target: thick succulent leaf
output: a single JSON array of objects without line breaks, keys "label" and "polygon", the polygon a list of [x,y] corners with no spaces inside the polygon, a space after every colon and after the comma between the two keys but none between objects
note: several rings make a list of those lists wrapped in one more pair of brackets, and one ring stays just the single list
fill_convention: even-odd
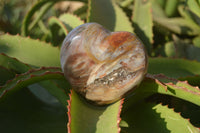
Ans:
[{"label": "thick succulent leaf", "polygon": [[79,16],[82,20],[86,20],[87,16],[88,4],[84,4],[84,5],[73,12],[73,14]]},{"label": "thick succulent leaf", "polygon": [[200,75],[197,75],[193,76],[188,76],[179,78],[179,80],[184,81],[186,81],[190,84],[194,86],[199,86],[200,88],[200,81],[199,83],[200,79]]},{"label": "thick succulent leaf", "polygon": [[200,90],[198,87],[192,86],[185,81],[180,81],[173,79],[167,77],[163,75],[155,75],[157,76],[148,75],[142,82],[139,87],[135,90],[134,91],[131,97],[127,97],[127,99],[125,99],[125,103],[123,111],[125,111],[131,106],[135,103],[137,103],[142,100],[152,95],[157,93],[161,94],[168,95],[184,100],[192,103],[198,105],[196,106],[200,106]]},{"label": "thick succulent leaf", "polygon": [[[65,0],[39,0],[41,1],[37,1],[33,6],[29,12],[28,12],[23,21],[23,26],[22,24],[21,32],[22,36],[26,36],[30,33],[28,33],[30,28],[31,30],[35,25],[50,8],[57,2],[63,1]],[[38,15],[37,16],[31,24],[30,23],[32,19],[32,18],[36,12],[37,12],[39,11]],[[71,1],[79,1],[86,2],[86,0],[68,0]],[[39,10],[40,9],[42,10]]]},{"label": "thick succulent leaf", "polygon": [[127,7],[128,7],[132,4],[133,0],[123,0],[125,1],[121,1],[120,0],[119,5],[124,8]]},{"label": "thick succulent leaf", "polygon": [[20,133],[67,133],[67,129],[66,124],[67,122],[66,111],[58,102],[57,104],[53,106],[51,105],[45,104],[37,99],[32,93],[30,93],[28,89],[24,88],[16,91],[12,94],[6,97],[3,101],[1,99],[0,104],[0,128],[2,133],[15,133],[13,132]]},{"label": "thick succulent leaf", "polygon": [[42,42],[28,38],[22,37],[17,35],[13,36],[14,35],[3,34],[5,35],[0,35],[0,53],[4,53],[12,57],[14,57],[25,63],[27,63],[36,66],[60,66],[60,53],[59,48],[55,47],[52,46],[44,42]]},{"label": "thick succulent leaf", "polygon": [[200,4],[195,0],[190,0],[188,1],[187,2],[188,7],[189,5],[189,9],[199,17],[200,17]]},{"label": "thick succulent leaf", "polygon": [[[65,35],[67,35],[69,31],[70,31],[76,27],[85,23],[78,17],[74,15],[66,13],[67,14],[62,14],[59,18],[53,17],[50,18],[48,22],[49,26],[51,27],[56,24],[57,26],[58,24],[59,28],[60,26]],[[56,31],[51,31],[54,32]]]},{"label": "thick succulent leaf", "polygon": [[67,30],[70,31],[76,27],[85,23],[78,17],[72,14],[64,13],[66,14],[62,14],[59,18],[59,20],[60,20],[64,23]]},{"label": "thick succulent leaf", "polygon": [[[47,90],[48,92],[49,93],[57,99],[64,107],[65,108],[67,108],[67,103],[68,105],[67,101],[69,98],[68,94],[69,92],[69,87],[63,88],[62,88],[52,81],[50,80],[46,81],[43,81],[39,82],[39,85]],[[39,98],[41,98],[40,96],[39,94]],[[56,100],[53,98],[52,98],[52,99]]]},{"label": "thick succulent leaf", "polygon": [[200,34],[200,27],[194,22],[187,19],[181,18],[169,18],[159,17],[155,15],[154,14],[153,18],[156,23],[165,28],[175,33],[183,35],[189,35],[191,36]]},{"label": "thick succulent leaf", "polygon": [[[69,32],[76,27],[84,23],[81,19],[74,15],[70,14],[69,14],[65,13],[67,14],[62,14],[59,18],[53,17],[50,18],[48,22],[49,28],[50,26],[51,34],[51,38],[54,45],[58,45],[61,44],[61,40],[64,40],[59,36],[58,35],[60,31],[63,32],[65,35],[65,37],[68,33]],[[59,29],[60,26],[60,30]]]},{"label": "thick succulent leaf", "polygon": [[14,78],[15,74],[15,73],[11,71],[4,67],[0,66],[0,86],[4,85],[6,82],[7,81],[13,78]]},{"label": "thick succulent leaf", "polygon": [[[68,88],[70,88],[66,81],[60,80],[56,81],[56,82],[52,81],[48,80],[49,81],[42,81],[38,83],[40,84],[35,84],[31,86],[27,87],[33,90],[31,92],[35,94],[39,99],[47,103],[49,99],[44,99],[47,97],[52,97],[49,95],[53,95],[55,97],[66,107],[67,103],[66,103],[68,98],[67,93],[69,93]],[[15,78],[12,76],[15,76],[15,73],[24,73],[28,71],[29,69],[33,69],[31,67],[26,64],[24,64],[16,59],[14,58],[8,57],[8,56],[4,54],[0,54],[0,66],[4,66],[2,67],[6,69],[1,71],[0,80],[1,85],[3,85],[8,79]],[[40,93],[45,91],[44,88],[48,91],[48,92],[40,94]],[[55,83],[58,82],[59,82],[59,86]],[[51,98],[54,99],[55,101],[55,98]],[[7,77],[9,78],[6,78]]]},{"label": "thick succulent leaf", "polygon": [[9,81],[3,86],[0,87],[0,98],[5,97],[8,92],[13,92],[19,89],[21,89],[27,86],[38,82],[43,80],[54,79],[64,79],[63,73],[61,72],[60,68],[52,67],[48,68],[32,69],[31,70],[23,74],[18,75],[13,79]]},{"label": "thick succulent leaf", "polygon": [[[166,123],[167,129],[168,129],[173,133],[177,133],[181,132],[188,133],[199,133],[200,131],[199,129],[195,127],[190,123],[188,119],[184,119],[179,113],[174,112],[174,110],[173,109],[169,109],[167,106],[163,106],[160,104],[157,105],[152,108],[158,113],[160,113],[160,117],[164,119]],[[177,127],[181,127],[182,128],[177,128]]]},{"label": "thick succulent leaf", "polygon": [[[66,115],[64,111],[64,108],[60,106],[59,102],[54,102],[54,106],[50,106],[40,102],[31,94],[27,88],[23,89],[22,88],[38,81],[49,79],[65,79],[59,68],[41,68],[43,69],[32,70],[26,73],[17,76],[12,80],[8,81],[6,85],[0,87],[0,93],[1,97],[0,104],[0,116],[1,118],[0,123],[1,132],[11,133],[12,132],[36,132],[40,133],[51,132],[56,132],[61,133],[66,132]],[[66,106],[67,104],[66,102],[68,98],[62,90],[58,86],[54,85],[49,81],[40,82],[40,85],[45,85],[42,87],[49,87],[47,90],[54,96],[62,103]],[[9,58],[10,64],[14,64],[14,67],[18,63],[16,59]],[[31,125],[31,127],[26,125]],[[16,64],[13,63],[17,62]]]},{"label": "thick succulent leaf", "polygon": [[199,129],[194,127],[188,120],[181,117],[179,113],[174,112],[174,110],[160,104],[157,105],[149,103],[142,102],[131,107],[126,113],[122,114],[122,119],[124,120],[128,123],[128,127],[124,128],[122,128],[122,131],[127,132],[137,132],[144,133],[148,132],[151,133],[155,133],[159,132],[166,133],[172,132],[173,133],[182,133],[180,132],[189,133],[194,133],[199,132]]},{"label": "thick succulent leaf", "polygon": [[[150,89],[149,89],[152,93],[153,91],[153,90],[158,93],[169,95],[171,95],[190,102],[199,106],[200,106],[200,91],[199,87],[192,86],[186,81],[180,81],[166,77],[163,75],[157,75],[152,78],[155,78],[153,82],[149,79],[146,79],[146,83],[145,81],[141,86],[142,86],[151,82],[157,83],[156,84],[159,86],[154,86],[154,88]],[[162,81],[164,82],[159,82]],[[153,88],[153,83],[152,85]]]},{"label": "thick succulent leaf", "polygon": [[116,14],[116,18],[115,27],[114,31],[125,31],[134,32],[134,30],[131,23],[125,13],[118,5],[113,2],[114,9]]},{"label": "thick succulent leaf", "polygon": [[168,17],[172,17],[176,15],[177,11],[177,6],[179,2],[179,0],[167,0],[165,6],[165,12]]},{"label": "thick succulent leaf", "polygon": [[193,76],[199,74],[200,74],[200,63],[195,61],[191,61],[183,59],[179,59],[161,58],[149,58],[149,62],[148,73],[153,74],[158,74],[162,73],[167,76],[169,77],[176,78],[188,76]]},{"label": "thick succulent leaf", "polygon": [[160,0],[151,0],[152,4],[152,11],[153,15],[160,17],[165,17],[166,18],[167,17],[163,8],[164,8],[165,2],[166,1]]},{"label": "thick succulent leaf", "polygon": [[89,0],[88,5],[89,9],[88,10],[88,15],[87,22],[96,22],[102,25],[106,28],[112,31],[126,31],[133,32],[133,29],[130,22],[129,22],[128,18],[121,8],[113,1],[115,0]]},{"label": "thick succulent leaf", "polygon": [[122,106],[123,100],[121,100],[111,105],[104,107],[98,107],[87,103],[76,94],[76,92],[72,91],[70,100],[68,106],[68,119],[69,117],[68,124],[68,133],[95,133],[119,133],[120,131],[119,125],[120,119],[120,114]]},{"label": "thick succulent leaf", "polygon": [[122,119],[128,123],[128,127],[124,128],[122,128],[122,131],[126,132],[137,133],[157,133],[166,133],[170,132],[166,127],[166,122],[161,118],[159,113],[157,113],[154,109],[153,111],[154,104],[148,104],[143,102],[139,104],[134,104],[134,106],[131,106],[126,112],[121,114]]},{"label": "thick succulent leaf", "polygon": [[[21,33],[23,36],[27,36],[28,34],[28,30],[29,24],[31,21],[32,16],[42,7],[47,4],[48,5],[52,6],[54,4],[51,4],[56,2],[55,0],[41,0],[34,4],[30,11],[28,12],[23,21],[21,32]],[[37,21],[41,18],[48,9],[44,10],[42,10],[44,11],[40,13],[38,18],[36,18]],[[50,4],[48,4],[49,2]]]},{"label": "thick succulent leaf", "polygon": [[180,81],[174,84],[172,83],[168,83],[164,84],[166,85],[168,89],[167,88],[167,92],[162,90],[157,90],[160,92],[158,93],[164,94],[171,95],[179,98],[190,102],[199,106],[200,106],[200,89],[197,87],[192,86],[190,85],[186,82],[180,82]]},{"label": "thick succulent leaf", "polygon": [[59,26],[65,35],[69,34],[68,33],[68,31],[66,27],[62,21],[55,17],[50,17],[48,21],[48,24],[51,30],[52,36],[53,38],[55,34],[56,36],[58,33],[57,32],[59,31],[55,32],[53,26],[55,25]]},{"label": "thick succulent leaf", "polygon": [[178,10],[180,14],[182,17],[187,19],[193,21],[192,18],[192,16],[188,8],[185,8],[185,5],[179,5],[178,8]]},{"label": "thick succulent leaf", "polygon": [[160,7],[164,8],[164,7],[166,3],[166,1],[160,0],[156,0],[156,4],[157,2],[160,6]]},{"label": "thick succulent leaf", "polygon": [[25,64],[21,62],[15,58],[10,57],[4,54],[5,53],[0,53],[0,66],[5,67],[5,68],[10,70],[16,73],[23,73],[29,70],[31,67],[26,64]]},{"label": "thick succulent leaf", "polygon": [[[37,12],[39,13],[36,13],[36,18],[34,18],[34,19],[31,23],[28,28],[29,31],[38,23],[43,16],[55,3],[55,1],[49,1],[49,2],[44,4],[41,9],[42,10],[38,10],[37,8]],[[35,8],[30,9],[32,10]]]},{"label": "thick succulent leaf", "polygon": [[133,16],[132,20],[134,24],[135,32],[140,38],[146,46],[149,53],[150,53],[151,49],[151,43],[153,43],[153,30],[152,32],[153,25],[152,10],[151,12],[152,8],[151,1],[149,0],[143,1],[145,0],[135,0],[133,12]]}]

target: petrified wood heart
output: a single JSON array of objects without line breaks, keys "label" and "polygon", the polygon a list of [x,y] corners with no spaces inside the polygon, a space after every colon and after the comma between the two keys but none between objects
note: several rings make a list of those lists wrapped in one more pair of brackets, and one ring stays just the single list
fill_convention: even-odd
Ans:
[{"label": "petrified wood heart", "polygon": [[62,46],[61,51],[61,66],[65,76],[72,86],[74,90],[80,94],[88,100],[92,101],[99,105],[108,104],[114,102],[123,97],[129,92],[135,88],[141,82],[145,75],[147,70],[147,56],[143,45],[141,41],[133,34],[129,32],[110,32],[100,25],[96,23],[87,23],[77,27],[70,32],[65,39]]}]

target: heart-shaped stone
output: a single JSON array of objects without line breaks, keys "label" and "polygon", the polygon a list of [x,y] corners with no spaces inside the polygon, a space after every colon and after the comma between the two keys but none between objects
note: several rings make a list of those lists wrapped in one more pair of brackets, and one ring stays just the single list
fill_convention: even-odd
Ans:
[{"label": "heart-shaped stone", "polygon": [[80,94],[88,100],[92,101],[99,105],[108,104],[118,100],[123,97],[134,89],[141,82],[145,75],[147,70],[147,55],[144,47],[141,41],[133,34],[129,32],[110,32],[100,25],[96,23],[87,23],[77,27],[70,32],[65,39],[61,48],[61,66],[65,76],[72,86],[74,90]]}]

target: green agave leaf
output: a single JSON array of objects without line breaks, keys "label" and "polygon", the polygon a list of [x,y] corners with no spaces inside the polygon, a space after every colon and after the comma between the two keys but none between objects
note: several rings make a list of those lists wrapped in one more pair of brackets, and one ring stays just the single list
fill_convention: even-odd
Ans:
[{"label": "green agave leaf", "polygon": [[15,58],[10,57],[4,54],[5,53],[0,53],[0,66],[5,67],[5,68],[10,70],[16,73],[23,73],[29,70],[31,67],[26,64],[25,64],[21,62]]},{"label": "green agave leaf", "polygon": [[169,95],[183,100],[188,101],[199,106],[200,106],[200,89],[197,87],[192,86],[185,81],[180,81],[173,79],[167,77],[163,75],[159,75],[151,76],[153,75],[148,75],[143,81],[137,89],[133,92],[132,97],[127,97],[127,99],[125,99],[124,111],[125,111],[131,106],[135,103],[137,103],[142,100],[152,95],[157,93],[167,95]]},{"label": "green agave leaf", "polygon": [[0,98],[5,97],[5,96],[7,93],[8,92],[15,91],[19,89],[23,88],[34,83],[44,80],[53,79],[64,79],[63,73],[61,72],[60,68],[53,67],[45,68],[43,67],[39,69],[32,69],[24,74],[18,75],[12,80],[11,80],[5,84],[6,85],[0,87]]},{"label": "green agave leaf", "polygon": [[177,6],[179,2],[179,0],[167,0],[165,6],[165,12],[168,17],[171,17],[176,15],[177,11]]},{"label": "green agave leaf", "polygon": [[25,63],[36,66],[60,66],[60,57],[59,48],[51,46],[44,42],[40,42],[40,41],[22,37],[17,35],[13,36],[14,35],[3,34],[5,35],[0,35],[0,53],[4,53],[12,57],[14,57]]},{"label": "green agave leaf", "polygon": [[[186,133],[199,133],[200,131],[199,129],[195,127],[190,123],[188,119],[186,119],[182,118],[180,114],[173,111],[175,110],[171,109],[170,109],[166,106],[164,106],[160,104],[157,105],[152,108],[155,109],[157,113],[160,113],[160,117],[165,119],[164,120],[166,121],[167,125],[166,125],[169,130],[173,133],[183,132]],[[182,128],[177,128],[177,127],[181,127]]]},{"label": "green agave leaf", "polygon": [[118,5],[113,2],[114,9],[116,14],[116,20],[115,27],[114,31],[123,31],[134,32],[134,30],[131,23],[125,13]]},{"label": "green agave leaf", "polygon": [[188,120],[181,117],[179,113],[174,112],[174,110],[160,104],[156,105],[155,104],[142,102],[142,103],[132,106],[126,113],[122,114],[122,119],[126,121],[127,122],[129,126],[125,128],[122,128],[122,131],[127,132],[137,132],[144,133],[148,132],[151,133],[155,133],[159,132],[166,133],[172,132],[173,133],[179,133],[183,132],[185,133],[189,133],[193,132],[194,133],[199,132],[199,129],[194,127]]},{"label": "green agave leaf", "polygon": [[[13,58],[10,57],[4,54],[0,54],[0,66],[3,66],[3,69],[5,66],[5,70],[3,71],[4,70],[1,71],[0,80],[1,84],[0,85],[2,85],[9,79],[14,78],[15,74],[13,73],[24,73],[28,71],[29,69],[33,69],[31,67],[26,64],[22,64],[24,63],[18,61],[17,59]],[[35,84],[33,85],[37,87],[29,86],[30,90],[31,89],[33,88],[32,93],[36,94],[36,96],[39,96],[38,93],[40,93],[40,89],[44,89],[45,88],[49,93],[55,97],[66,107],[67,103],[66,103],[68,98],[67,93],[69,93],[69,91],[65,91],[69,87],[68,83],[66,86],[66,82],[65,80],[63,84],[61,80],[55,82],[59,82],[59,85],[58,85],[53,81],[47,80],[49,81],[42,81],[38,83],[40,84]],[[39,95],[42,97],[37,97],[41,100],[43,101],[45,100],[49,100],[44,98],[44,95]],[[6,74],[7,70],[9,75]],[[6,76],[8,76],[9,77],[7,79]],[[47,95],[47,93],[44,94]],[[48,96],[49,98],[49,95]]]},{"label": "green agave leaf", "polygon": [[[49,1],[48,3],[44,3],[46,4],[41,7],[42,9],[38,11],[38,10],[37,8],[38,14],[36,12],[36,18],[34,18],[33,22],[31,22],[30,26],[28,28],[29,31],[40,21],[43,16],[55,3],[55,1]],[[32,9],[34,9],[33,7]]]},{"label": "green agave leaf", "polygon": [[187,2],[188,7],[189,5],[189,9],[199,17],[200,17],[200,6],[196,0],[190,0],[188,1]]},{"label": "green agave leaf", "polygon": [[200,27],[194,22],[187,19],[181,18],[168,18],[158,17],[155,15],[154,14],[153,18],[156,23],[165,28],[175,33],[182,35],[188,35],[192,36],[200,34]]},{"label": "green agave leaf", "polygon": [[0,128],[2,133],[15,133],[13,132],[22,133],[67,133],[67,128],[66,124],[67,122],[66,111],[58,102],[57,104],[53,106],[51,105],[45,104],[36,98],[28,89],[24,88],[24,89],[17,90],[16,92],[6,97],[3,101],[1,99],[0,104]]},{"label": "green agave leaf", "polygon": [[[22,24],[21,32],[22,36],[27,36],[30,29],[32,29],[38,22],[47,11],[56,3],[61,1],[65,1],[63,0],[39,0],[41,1],[37,1],[33,6],[29,12],[28,12],[23,21],[23,26]],[[37,12],[40,8],[42,8],[39,12],[37,16],[31,24],[30,26],[30,24],[32,16]],[[71,1],[79,1],[86,2],[86,0],[68,0]]]},{"label": "green agave leaf", "polygon": [[161,0],[151,0],[152,4],[152,14],[159,17],[167,17],[163,8],[165,4],[165,1]]},{"label": "green agave leaf", "polygon": [[59,27],[62,32],[64,32],[65,36],[67,35],[69,31],[70,31],[76,27],[82,24],[84,24],[84,23],[81,19],[74,15],[70,14],[65,13],[67,14],[62,14],[59,18],[53,17],[50,18],[48,22],[51,32],[51,38],[54,45],[59,43],[60,42],[60,38],[58,37],[59,31],[60,33],[59,28],[56,28],[56,26]]},{"label": "green agave leaf", "polygon": [[134,24],[135,32],[140,38],[146,46],[149,53],[150,53],[151,49],[151,43],[153,43],[153,33],[152,29],[153,25],[153,21],[151,9],[152,8],[151,1],[149,0],[143,1],[139,0],[135,0],[133,11],[133,16],[132,20]]},{"label": "green agave leaf", "polygon": [[128,7],[130,5],[132,5],[130,4],[134,1],[132,0],[125,0],[120,2],[120,6],[124,8],[124,7]]},{"label": "green agave leaf", "polygon": [[53,38],[55,34],[56,36],[58,31],[56,32],[53,27],[54,25],[58,25],[66,36],[68,33],[68,31],[66,27],[62,21],[55,17],[50,17],[48,21],[48,24],[51,30],[52,36]]},{"label": "green agave leaf", "polygon": [[73,14],[79,16],[82,20],[86,20],[87,14],[88,6],[89,5],[85,4],[84,5],[73,12]]},{"label": "green agave leaf", "polygon": [[178,8],[178,10],[180,14],[182,17],[187,19],[193,21],[192,18],[192,17],[191,13],[190,13],[188,8],[185,8],[185,5],[179,5]]},{"label": "green agave leaf", "polygon": [[130,22],[129,22],[128,18],[121,8],[117,7],[119,6],[115,4],[114,0],[89,0],[88,5],[88,13],[87,22],[96,22],[102,25],[106,28],[112,31],[126,31],[133,32],[133,29]]},{"label": "green agave leaf", "polygon": [[127,122],[129,126],[125,128],[122,127],[122,132],[132,133],[136,132],[134,133],[167,133],[171,132],[166,128],[166,123],[164,119],[160,117],[160,114],[156,112],[153,108],[156,105],[154,104],[146,103],[144,102],[140,102],[142,103],[132,105],[132,106],[128,108],[128,110],[121,115],[122,119]]},{"label": "green agave leaf", "polygon": [[[194,87],[190,85],[186,82],[177,82],[176,84],[168,83],[166,83],[167,87],[169,88],[168,91],[168,92],[158,92],[160,93],[174,96],[179,98],[190,102],[199,106],[200,106],[200,89],[198,87]],[[170,90],[172,92],[169,92]],[[172,93],[174,94],[169,94]]]},{"label": "green agave leaf", "polygon": [[169,77],[176,78],[189,76],[193,76],[199,74],[200,74],[200,63],[195,61],[191,61],[183,59],[179,59],[161,58],[149,58],[149,62],[148,73],[153,74],[158,74],[162,73],[167,76]]},{"label": "green agave leaf", "polygon": [[195,93],[199,93],[199,91],[200,91],[198,87],[190,86],[192,85],[188,84],[188,81],[183,81],[181,82],[177,82],[176,85],[177,87],[181,87],[185,86],[183,87],[188,88],[188,91],[191,91]]},{"label": "green agave leaf", "polygon": [[120,119],[120,114],[122,106],[123,100],[117,102],[108,106],[104,107],[98,107],[87,103],[76,94],[76,92],[72,91],[70,100],[68,106],[68,116],[69,120],[68,125],[68,132],[71,133],[97,133],[119,133],[120,131],[119,125]]},{"label": "green agave leaf", "polygon": [[76,27],[85,23],[78,17],[72,14],[64,13],[66,14],[62,14],[59,18],[59,20],[60,20],[64,23],[67,30],[70,31]]},{"label": "green agave leaf", "polygon": [[163,9],[166,3],[166,1],[164,0],[156,0],[156,4],[157,2]]},{"label": "green agave leaf", "polygon": [[200,79],[200,75],[197,75],[193,76],[188,76],[179,78],[179,80],[184,81],[186,81],[190,84],[194,86],[199,86],[200,88],[200,81],[199,83]]},{"label": "green agave leaf", "polygon": [[0,86],[4,85],[6,82],[7,81],[13,78],[14,78],[15,74],[6,68],[1,66],[0,67]]},{"label": "green agave leaf", "polygon": [[[67,108],[68,102],[67,104],[67,100],[69,99],[68,93],[69,95],[69,89],[70,91],[69,87],[63,88],[62,88],[52,81],[50,80],[46,81],[43,81],[39,82],[39,85],[44,88],[53,96],[62,104],[64,108]],[[39,98],[41,98],[40,96]]]},{"label": "green agave leaf", "polygon": [[[39,1],[33,5],[33,6],[29,12],[28,12],[23,21],[21,32],[22,36],[27,36],[28,34],[28,30],[29,24],[31,21],[32,16],[36,13],[34,12],[37,12],[40,8],[44,6],[45,4],[49,3],[51,3],[47,5],[52,6],[53,4],[54,3],[58,1],[52,0],[42,0],[40,1]],[[48,9],[43,10],[36,19],[34,23],[36,23],[44,14]]]},{"label": "green agave leaf", "polygon": [[[61,1],[65,1],[63,0],[42,0],[37,2],[36,2],[31,9],[27,14],[24,19],[23,22],[22,29],[21,27],[21,32],[22,36],[27,36],[29,31],[30,30],[35,26],[48,10],[56,3]],[[34,15],[34,14],[39,11],[38,15],[37,16],[33,21],[30,25],[31,19]],[[86,0],[68,0],[71,1],[79,1],[86,2]],[[39,10],[40,9],[42,10]]]},{"label": "green agave leaf", "polygon": [[49,31],[45,25],[45,23],[41,20],[39,20],[38,23],[38,28],[41,29],[41,32],[46,33],[42,35],[41,40],[45,40],[48,36]]},{"label": "green agave leaf", "polygon": [[[52,68],[44,68],[33,70],[33,69],[26,73],[17,76],[12,80],[11,80],[5,85],[0,87],[0,113],[1,121],[0,119],[1,127],[0,125],[1,131],[9,133],[14,131],[21,132],[49,132],[56,132],[61,133],[66,132],[66,116],[63,107],[62,108],[58,102],[53,102],[55,103],[53,107],[48,105],[44,105],[40,103],[38,107],[39,100],[37,99],[32,100],[36,95],[33,96],[32,93],[29,92],[22,96],[23,90],[27,92],[29,89],[22,89],[22,88],[34,83],[39,82],[39,85],[46,89],[54,96],[66,107],[67,103],[68,96],[64,93],[63,89],[54,84],[50,81],[42,81],[49,79],[59,79],[64,80],[64,77],[59,68],[55,68],[51,67]],[[6,101],[9,101],[13,96],[17,96],[19,94],[21,95],[18,97],[14,97],[11,103]],[[31,128],[26,126],[31,124]],[[16,125],[15,126],[10,126],[10,124]],[[7,128],[12,127],[12,130]],[[30,102],[30,97],[32,98]],[[41,96],[39,99],[41,100]],[[20,117],[16,117],[16,115]],[[36,126],[36,128],[33,127]]]}]

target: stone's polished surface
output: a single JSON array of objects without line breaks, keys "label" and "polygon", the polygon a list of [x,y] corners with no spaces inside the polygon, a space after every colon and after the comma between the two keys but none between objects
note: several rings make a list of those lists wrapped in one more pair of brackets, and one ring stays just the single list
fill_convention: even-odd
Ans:
[{"label": "stone's polished surface", "polygon": [[100,25],[96,23],[87,23],[77,27],[70,32],[65,39],[62,45],[61,50],[61,66],[67,80],[71,83],[73,89],[84,97],[88,100],[92,101],[96,104],[100,105],[109,104],[116,101],[125,96],[129,92],[135,88],[141,82],[145,75],[147,70],[147,57],[144,46],[140,40],[133,34],[129,32],[111,32],[105,29]]}]

